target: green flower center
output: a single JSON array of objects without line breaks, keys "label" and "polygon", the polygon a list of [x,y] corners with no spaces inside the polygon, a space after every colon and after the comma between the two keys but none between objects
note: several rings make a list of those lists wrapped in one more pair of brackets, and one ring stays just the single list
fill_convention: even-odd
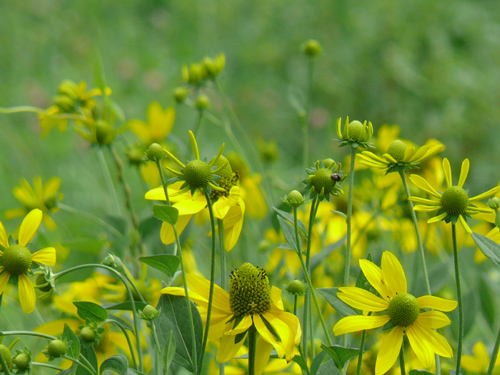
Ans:
[{"label": "green flower center", "polygon": [[186,183],[190,186],[191,189],[196,189],[205,187],[210,182],[212,177],[212,173],[210,168],[208,164],[200,160],[194,160],[187,163],[183,172]]},{"label": "green flower center", "polygon": [[404,142],[403,142],[399,140],[395,140],[389,147],[388,152],[388,154],[392,156],[396,161],[401,162],[404,160],[405,154],[407,147]]},{"label": "green flower center", "polygon": [[245,263],[239,268],[231,272],[229,284],[230,307],[235,316],[239,317],[256,314],[260,314],[270,310],[271,306],[271,302],[269,282],[266,272],[262,268],[256,267],[249,263]]},{"label": "green flower center", "polygon": [[442,195],[441,200],[441,205],[444,210],[450,215],[460,215],[465,213],[468,206],[469,198],[467,192],[459,186],[453,186],[446,189]]},{"label": "green flower center", "polygon": [[406,293],[402,294],[399,294],[390,301],[388,310],[388,314],[391,320],[395,325],[399,326],[406,327],[416,321],[418,317],[419,313],[419,307],[417,299],[413,295]]},{"label": "green flower center", "polygon": [[215,199],[216,198],[222,196],[228,196],[230,191],[232,187],[236,185],[238,180],[238,174],[234,173],[230,164],[227,158],[221,155],[217,161],[214,165],[218,168],[227,162],[224,168],[217,172],[217,175],[221,176],[221,179],[216,181],[217,185],[225,190],[225,192],[218,191],[213,189],[211,193],[211,198]]},{"label": "green flower center", "polygon": [[325,195],[330,194],[333,190],[335,186],[337,181],[332,178],[332,170],[327,168],[318,169],[314,174],[309,176],[308,181],[313,187],[317,193],[322,193],[322,190]]},{"label": "green flower center", "polygon": [[352,122],[348,124],[348,126],[349,140],[357,142],[362,141],[364,141],[365,135],[364,127],[362,123],[358,121],[352,121]]},{"label": "green flower center", "polygon": [[32,263],[32,255],[28,248],[19,244],[8,247],[3,253],[2,259],[2,263],[6,271],[12,275],[26,274]]}]

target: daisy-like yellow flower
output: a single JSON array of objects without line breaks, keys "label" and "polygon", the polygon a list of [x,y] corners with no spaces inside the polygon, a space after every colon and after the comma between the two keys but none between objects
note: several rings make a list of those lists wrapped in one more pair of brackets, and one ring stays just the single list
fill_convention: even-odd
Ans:
[{"label": "daisy-like yellow flower", "polygon": [[414,207],[414,211],[435,212],[435,216],[428,220],[428,223],[437,222],[443,220],[448,223],[451,222],[454,224],[459,220],[466,231],[472,235],[472,231],[466,222],[466,218],[473,214],[481,213],[491,213],[492,209],[472,206],[470,203],[484,199],[491,196],[500,191],[500,185],[486,192],[470,198],[468,194],[463,188],[469,169],[469,160],[465,159],[462,163],[460,177],[459,175],[458,185],[453,185],[450,164],[446,157],[443,161],[443,168],[447,187],[442,194],[435,189],[422,177],[414,174],[410,176],[410,180],[418,187],[429,194],[431,198],[410,197],[409,199],[417,203]]},{"label": "daisy-like yellow flower", "polygon": [[[405,333],[415,354],[426,368],[432,367],[435,361],[434,354],[449,358],[453,356],[452,350],[446,339],[434,330],[450,324],[450,320],[441,311],[449,312],[456,308],[457,302],[428,295],[417,298],[407,292],[407,283],[404,271],[398,259],[391,253],[387,251],[382,254],[382,264],[380,268],[368,260],[363,259],[359,261],[360,267],[367,280],[380,295],[379,297],[362,288],[354,287],[340,287],[338,297],[347,304],[357,309],[372,313],[387,312],[384,314],[367,316],[357,315],[344,317],[335,325],[333,330],[336,335],[381,327],[388,323],[392,323],[393,327],[382,340],[375,367],[375,375],[385,374],[397,360]],[[436,309],[440,311],[421,311],[421,309]]]},{"label": "daisy-like yellow flower", "polygon": [[173,107],[169,107],[164,110],[158,102],[153,102],[148,106],[147,113],[147,123],[141,120],[134,119],[129,121],[127,124],[128,128],[137,136],[146,147],[153,143],[162,143],[170,132],[174,124],[175,118],[175,110]]},{"label": "daisy-like yellow flower", "polygon": [[[268,278],[265,271],[248,263],[231,272],[229,294],[215,284],[212,312],[209,333],[209,338],[213,340],[220,340],[220,346],[216,358],[219,363],[224,363],[233,358],[245,342],[249,329],[254,327],[259,335],[256,345],[256,356],[255,371],[257,375],[261,374],[268,362],[271,353],[274,348],[279,358],[286,358],[287,362],[293,358],[296,345],[300,342],[301,332],[299,320],[295,315],[284,311],[280,288],[270,287]],[[187,282],[190,290],[189,296],[198,306],[202,319],[206,321],[209,295],[210,282],[203,277],[187,274]],[[184,288],[168,287],[163,289],[161,293],[181,296],[185,296]]]},{"label": "daisy-like yellow flower", "polygon": [[18,285],[20,303],[22,308],[25,313],[30,313],[34,310],[36,302],[36,296],[34,287],[27,275],[31,272],[31,267],[33,262],[49,266],[54,266],[56,262],[56,251],[54,247],[47,247],[33,254],[30,251],[27,246],[34,236],[42,220],[43,212],[38,209],[34,209],[24,218],[19,231],[19,239],[17,244],[9,245],[8,236],[2,223],[0,221],[0,294],[3,293],[9,280],[11,280]]},{"label": "daisy-like yellow flower", "polygon": [[428,141],[427,144],[417,149],[414,147],[409,147],[402,140],[394,140],[391,144],[386,152],[381,157],[369,151],[364,151],[359,155],[361,164],[380,169],[387,169],[386,173],[403,171],[409,169],[413,169],[418,168],[420,163],[434,156],[445,149],[444,145],[434,140]]},{"label": "daisy-like yellow flower", "polygon": [[26,179],[21,180],[20,185],[15,187],[13,190],[13,195],[22,203],[23,207],[21,208],[7,210],[3,215],[8,219],[13,219],[27,215],[30,211],[36,208],[40,209],[43,213],[43,217],[42,221],[48,230],[56,230],[56,225],[52,218],[48,215],[55,213],[59,210],[57,203],[62,200],[63,194],[58,192],[61,184],[60,178],[54,177],[48,180],[44,186],[40,176],[36,176],[32,187]]}]

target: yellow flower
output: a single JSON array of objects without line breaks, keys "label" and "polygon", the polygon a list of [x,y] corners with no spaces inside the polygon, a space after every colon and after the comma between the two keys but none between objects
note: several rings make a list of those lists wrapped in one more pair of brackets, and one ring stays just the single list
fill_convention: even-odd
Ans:
[{"label": "yellow flower", "polygon": [[[462,366],[465,370],[476,373],[480,373],[482,374],[487,372],[490,362],[490,358],[487,351],[485,344],[480,341],[474,345],[473,350],[473,356],[469,355],[463,355],[462,360]],[[494,369],[492,374],[496,375],[500,374],[500,357],[497,358]]]},{"label": "yellow flower", "polygon": [[431,186],[425,179],[418,175],[411,175],[410,180],[418,187],[430,195],[431,199],[416,197],[410,197],[409,199],[419,204],[414,207],[414,211],[436,212],[435,216],[428,220],[428,223],[438,222],[444,219],[447,223],[451,222],[454,224],[459,220],[467,232],[471,235],[472,231],[466,222],[466,217],[480,212],[487,213],[493,212],[491,208],[481,208],[470,205],[471,202],[478,201],[491,196],[500,191],[500,185],[474,197],[469,198],[468,194],[463,188],[469,169],[469,160],[465,159],[462,164],[459,178],[458,185],[453,185],[450,164],[446,157],[443,161],[443,166],[447,187],[441,194]]},{"label": "yellow flower", "polygon": [[31,267],[33,262],[49,266],[54,266],[56,262],[56,251],[54,247],[47,247],[33,254],[30,251],[26,246],[33,238],[42,220],[42,211],[38,209],[34,209],[25,217],[20,227],[18,244],[10,246],[8,240],[8,236],[2,223],[0,223],[0,294],[3,293],[8,282],[11,279],[18,284],[19,298],[22,308],[25,313],[30,313],[34,310],[36,302],[36,296],[34,287],[26,274],[31,273]]},{"label": "yellow flower", "polygon": [[141,120],[132,120],[127,123],[128,128],[137,136],[146,147],[153,143],[162,143],[170,132],[174,124],[175,118],[175,110],[173,107],[169,107],[164,110],[158,102],[152,102],[149,106],[147,112],[147,123]]},{"label": "yellow flower", "polygon": [[[397,360],[403,341],[403,335],[407,335],[411,347],[418,358],[427,369],[434,365],[434,354],[449,358],[453,356],[452,350],[446,339],[434,330],[450,324],[448,317],[440,311],[452,311],[458,306],[456,302],[429,295],[416,298],[407,292],[407,283],[403,268],[397,258],[391,253],[387,251],[382,254],[382,267],[380,268],[368,260],[363,259],[359,261],[362,272],[382,298],[358,287],[343,287],[339,289],[338,297],[347,304],[357,309],[374,313],[387,311],[387,314],[367,316],[361,315],[348,316],[342,319],[335,325],[333,330],[336,335],[381,327],[390,322],[393,324],[393,328],[382,340],[376,362],[375,375],[381,375],[388,371]],[[428,308],[441,310],[420,312],[420,310]]]},{"label": "yellow flower", "polygon": [[[212,312],[212,319],[210,323],[209,338],[213,340],[221,339],[216,361],[223,363],[233,358],[244,343],[249,329],[253,326],[259,334],[256,346],[256,360],[255,367],[257,375],[262,373],[274,347],[279,358],[285,358],[288,362],[293,358],[296,345],[300,342],[301,330],[298,318],[294,315],[284,311],[281,295],[281,290],[275,287],[269,288],[269,282],[265,271],[250,264],[246,263],[231,273],[229,294],[215,284]],[[203,320],[206,320],[209,295],[210,282],[203,277],[187,274],[187,281],[190,289],[189,296],[198,306]],[[185,296],[184,288],[168,287],[163,289],[161,293],[181,296]]]},{"label": "yellow flower", "polygon": [[20,185],[15,187],[13,190],[13,195],[22,203],[24,207],[16,209],[7,210],[4,215],[8,219],[13,219],[27,215],[30,211],[36,208],[40,209],[43,213],[43,218],[42,220],[47,229],[52,230],[56,230],[56,224],[49,215],[49,213],[55,213],[59,210],[57,203],[62,200],[63,194],[58,192],[61,184],[60,178],[56,177],[49,179],[44,187],[40,176],[36,176],[34,179],[33,189],[26,179],[21,180]]},{"label": "yellow flower", "polygon": [[434,156],[445,149],[444,145],[436,141],[432,140],[425,145],[417,149],[414,147],[408,147],[402,140],[396,140],[391,143],[388,149],[381,157],[369,151],[364,151],[359,155],[360,159],[360,163],[372,167],[382,169],[386,169],[387,173],[403,171],[407,169],[417,169],[420,163]]}]

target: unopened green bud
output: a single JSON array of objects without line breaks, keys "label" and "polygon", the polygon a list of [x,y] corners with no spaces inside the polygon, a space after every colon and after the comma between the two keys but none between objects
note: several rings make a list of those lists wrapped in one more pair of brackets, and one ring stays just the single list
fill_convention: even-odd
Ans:
[{"label": "unopened green bud", "polygon": [[78,95],[77,95],[76,91],[78,87],[77,84],[71,81],[67,80],[64,80],[60,85],[58,89],[59,93],[64,96],[66,96],[75,101],[78,99]]},{"label": "unopened green bud", "polygon": [[209,109],[211,105],[210,100],[207,95],[201,94],[196,98],[195,105],[197,109],[201,111]]},{"label": "unopened green bud", "polygon": [[304,294],[306,289],[306,288],[303,282],[299,280],[293,280],[286,288],[287,291],[291,294],[295,296],[299,296]]},{"label": "unopened green bud", "polygon": [[205,57],[203,60],[203,65],[208,77],[212,78],[213,77],[217,74],[217,71],[214,60],[208,57]]},{"label": "unopened green bud", "polygon": [[27,353],[20,353],[14,358],[13,362],[16,366],[18,370],[23,371],[27,370],[29,367],[31,360],[30,355]]},{"label": "unopened green bud", "polygon": [[500,208],[500,198],[496,197],[492,197],[494,198],[489,199],[487,203],[490,208],[496,210]]},{"label": "unopened green bud", "polygon": [[158,161],[162,159],[166,156],[165,152],[162,146],[157,143],[152,143],[148,148],[146,152],[146,156],[149,161],[154,161],[154,162]]},{"label": "unopened green bud", "polygon": [[303,44],[302,49],[305,55],[309,57],[314,57],[320,54],[322,50],[322,48],[319,43],[315,40],[308,40]]},{"label": "unopened green bud", "polygon": [[38,275],[36,278],[36,288],[37,288],[41,291],[46,293],[52,291],[52,287],[51,283],[47,280],[45,274],[38,274]]},{"label": "unopened green bud", "polygon": [[107,122],[103,120],[99,120],[96,124],[95,131],[96,136],[96,140],[99,145],[107,145],[111,143],[114,139],[116,134],[113,130],[112,126]]},{"label": "unopened green bud", "polygon": [[121,259],[112,253],[109,253],[104,259],[102,262],[105,265],[114,269],[123,274],[125,274],[125,270],[122,262]]},{"label": "unopened green bud", "polygon": [[51,358],[57,358],[63,356],[66,352],[67,348],[67,344],[61,340],[57,339],[50,342],[47,349],[48,353]]},{"label": "unopened green bud", "polygon": [[[0,343],[0,354],[3,358],[8,369],[11,370],[12,368],[13,363],[12,362],[12,357],[9,348],[4,345],[1,345]],[[0,363],[0,369],[5,372],[2,365]]]},{"label": "unopened green bud", "polygon": [[139,147],[131,147],[133,148],[129,148],[126,152],[127,159],[129,164],[133,166],[138,166],[144,163],[145,159],[144,151],[143,148]]},{"label": "unopened green bud", "polygon": [[304,204],[305,200],[300,192],[296,190],[292,190],[283,200],[284,202],[292,207],[296,208]]},{"label": "unopened green bud", "polygon": [[147,304],[140,314],[142,318],[146,320],[152,320],[156,318],[159,314],[159,311],[154,308],[153,306]]},{"label": "unopened green bud", "polygon": [[97,333],[95,329],[94,328],[89,326],[86,326],[81,329],[80,334],[81,339],[85,342],[92,343],[90,342],[94,342],[97,337]]},{"label": "unopened green bud", "polygon": [[174,97],[177,103],[181,103],[184,102],[184,101],[187,96],[189,91],[188,90],[186,87],[178,87],[174,89]]},{"label": "unopened green bud", "polygon": [[331,169],[333,170],[336,166],[336,164],[335,160],[331,159],[332,158],[322,159],[323,164],[326,168]]}]

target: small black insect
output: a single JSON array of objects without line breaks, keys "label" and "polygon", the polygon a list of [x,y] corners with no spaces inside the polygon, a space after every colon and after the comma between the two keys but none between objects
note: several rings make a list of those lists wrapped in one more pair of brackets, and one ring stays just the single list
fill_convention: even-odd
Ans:
[{"label": "small black insect", "polygon": [[338,182],[339,181],[343,178],[342,177],[339,173],[334,173],[331,175],[331,179]]}]

